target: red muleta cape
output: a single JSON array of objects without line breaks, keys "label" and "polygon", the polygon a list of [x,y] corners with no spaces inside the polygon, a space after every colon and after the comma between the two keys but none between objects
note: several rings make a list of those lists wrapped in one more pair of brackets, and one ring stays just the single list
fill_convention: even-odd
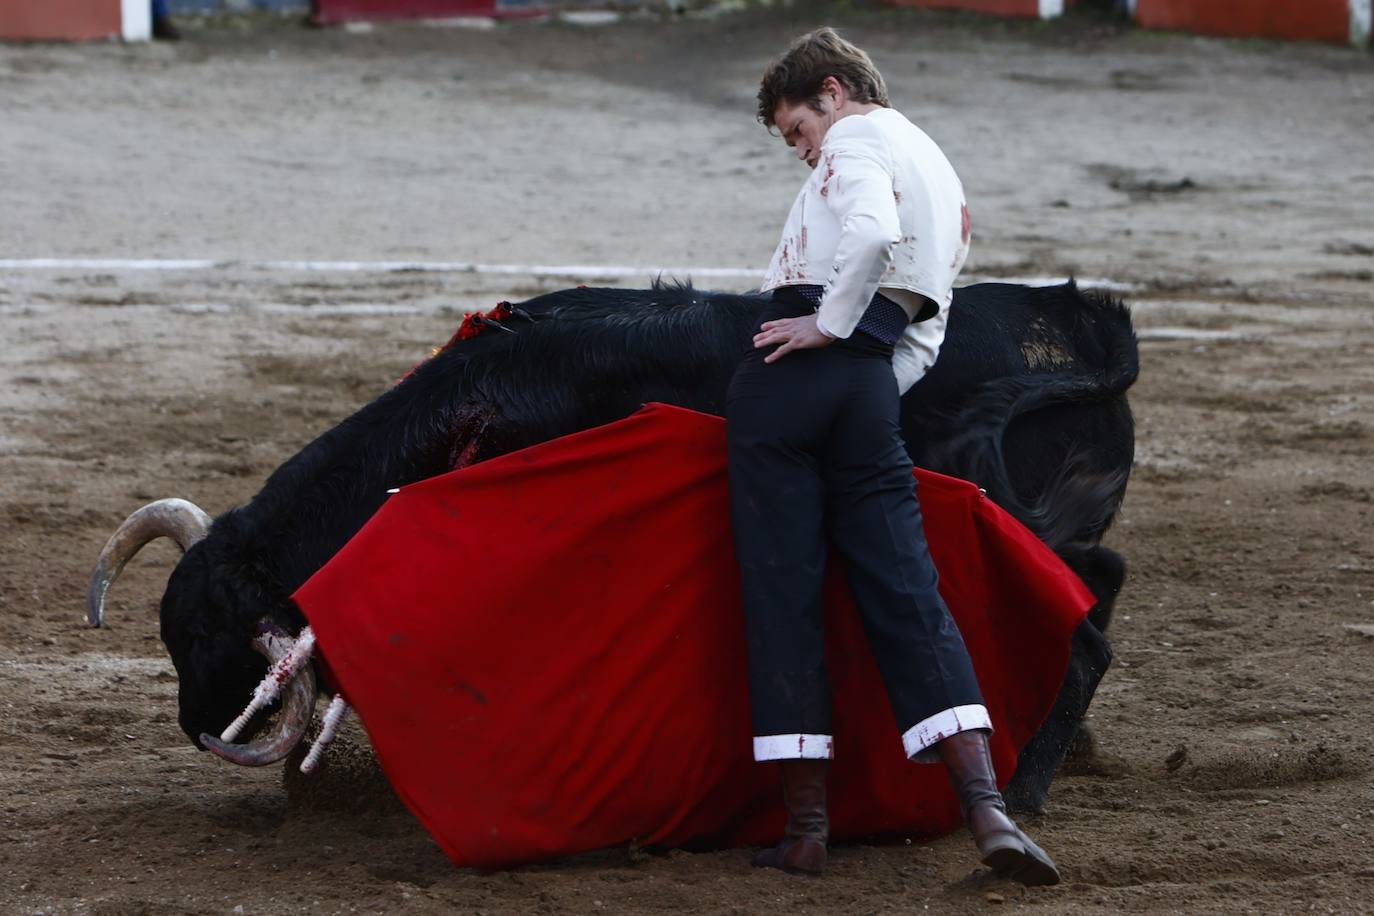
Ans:
[{"label": "red muleta cape", "polygon": [[[345,697],[356,708],[393,788],[458,865],[487,868],[507,866],[620,844],[715,846],[774,843],[784,823],[774,767],[753,762],[744,630],[729,518],[723,420],[655,403],[626,419],[519,451],[401,489],[295,596]],[[994,725],[992,753],[1002,783],[1011,778],[1019,750],[1048,714],[1066,670],[1072,632],[1095,599],[1048,548],[969,483],[918,469],[919,494],[943,593],[967,642]],[[959,813],[943,767],[914,764],[905,758],[894,718],[842,574],[827,583],[827,655],[835,706],[835,756],[831,780],[833,838],[873,835],[936,836],[959,825]]]}]

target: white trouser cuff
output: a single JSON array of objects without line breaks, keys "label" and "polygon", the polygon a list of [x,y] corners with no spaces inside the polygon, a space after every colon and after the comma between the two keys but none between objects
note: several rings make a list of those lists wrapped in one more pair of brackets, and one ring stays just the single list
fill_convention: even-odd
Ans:
[{"label": "white trouser cuff", "polygon": [[958,732],[980,729],[992,731],[991,721],[985,706],[978,704],[954,707],[935,714],[916,724],[902,735],[903,746],[908,757],[916,762],[927,763],[939,762],[938,752],[934,750],[934,744]]},{"label": "white trouser cuff", "polygon": [[831,759],[833,755],[833,737],[829,735],[788,734],[784,735],[758,736],[753,738],[754,760],[763,761],[789,759]]}]

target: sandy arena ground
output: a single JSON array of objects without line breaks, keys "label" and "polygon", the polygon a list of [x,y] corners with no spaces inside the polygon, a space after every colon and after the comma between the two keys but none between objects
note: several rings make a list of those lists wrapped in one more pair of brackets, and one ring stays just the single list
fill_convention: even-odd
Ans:
[{"label": "sandy arena ground", "polygon": [[763,268],[803,169],[752,121],[754,83],[766,59],[813,18],[777,14],[588,29],[550,23],[476,31],[393,26],[359,34],[272,22],[194,29],[180,46],[0,47],[0,258],[208,258],[230,262],[210,270],[0,269],[0,912],[638,912],[1133,911],[1206,913],[1374,910],[1373,640],[1351,626],[1374,624],[1374,308],[1374,57],[1343,49],[1129,34],[1092,22],[1004,24],[950,16],[849,13],[850,31],[887,73],[895,101],[942,142],[967,184],[976,237],[968,277],[1080,276],[1129,283],[1142,341],[1137,470],[1111,543],[1132,567],[1112,634],[1118,655],[1092,709],[1099,754],[1064,771],[1033,831],[1064,867],[1062,886],[1029,891],[986,877],[962,836],[895,846],[840,846],[824,881],[753,871],[747,850],[651,857],[618,850],[486,876],[455,869],[377,782],[358,736],[319,785],[285,791],[280,768],[246,772],[193,750],[175,725],[175,675],[157,637],[156,606],[176,551],[161,541],[129,565],[101,632],[83,625],[85,579],[102,542],[129,511],[157,497],[184,495],[215,514],[249,498],[278,463],[381,390],[451,332],[462,311],[596,276],[264,270],[242,262],[287,258]]}]

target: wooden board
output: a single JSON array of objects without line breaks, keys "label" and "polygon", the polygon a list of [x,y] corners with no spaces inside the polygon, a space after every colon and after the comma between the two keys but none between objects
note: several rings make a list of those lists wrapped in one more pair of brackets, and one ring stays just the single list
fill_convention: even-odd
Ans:
[{"label": "wooden board", "polygon": [[101,40],[123,37],[122,0],[0,0],[0,39],[15,40]]}]

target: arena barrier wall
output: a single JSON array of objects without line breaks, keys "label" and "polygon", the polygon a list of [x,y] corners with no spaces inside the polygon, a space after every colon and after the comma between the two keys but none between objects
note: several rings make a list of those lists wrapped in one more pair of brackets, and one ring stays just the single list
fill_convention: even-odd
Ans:
[{"label": "arena barrier wall", "polygon": [[1130,0],[1136,22],[1145,28],[1182,31],[1229,37],[1257,37],[1294,40],[1311,40],[1368,45],[1370,34],[1371,0]]},{"label": "arena barrier wall", "polygon": [[151,8],[149,0],[0,0],[0,40],[63,40],[68,41],[121,39],[129,41],[149,40],[151,33]]},{"label": "arena barrier wall", "polygon": [[[1182,31],[1221,36],[1328,41],[1369,47],[1374,0],[1120,0],[1137,23],[1145,28]],[[152,32],[149,0],[0,0],[0,40],[147,40]],[[310,0],[313,20],[322,24],[359,20],[399,18],[444,18],[466,16],[511,18],[545,13],[552,7],[567,5],[563,0]],[[961,10],[992,15],[1048,19],[1060,16],[1075,0],[893,0],[896,4],[920,8]],[[225,0],[170,0],[174,14],[216,10]],[[253,0],[256,7],[283,11],[303,8],[307,0]]]},{"label": "arena barrier wall", "polygon": [[314,0],[312,7],[312,20],[320,25],[356,20],[374,20],[408,18],[444,18],[470,16],[509,18],[537,15],[548,12],[548,6],[541,0]]},{"label": "arena barrier wall", "polygon": [[1063,14],[1066,0],[893,0],[898,5],[931,9],[961,10],[992,15],[1022,17],[1054,18]]},{"label": "arena barrier wall", "polygon": [[293,13],[307,13],[311,7],[311,0],[167,0],[170,13],[174,16],[186,14],[208,14],[232,12],[240,12],[247,8],[257,11],[268,11],[286,14]]}]

